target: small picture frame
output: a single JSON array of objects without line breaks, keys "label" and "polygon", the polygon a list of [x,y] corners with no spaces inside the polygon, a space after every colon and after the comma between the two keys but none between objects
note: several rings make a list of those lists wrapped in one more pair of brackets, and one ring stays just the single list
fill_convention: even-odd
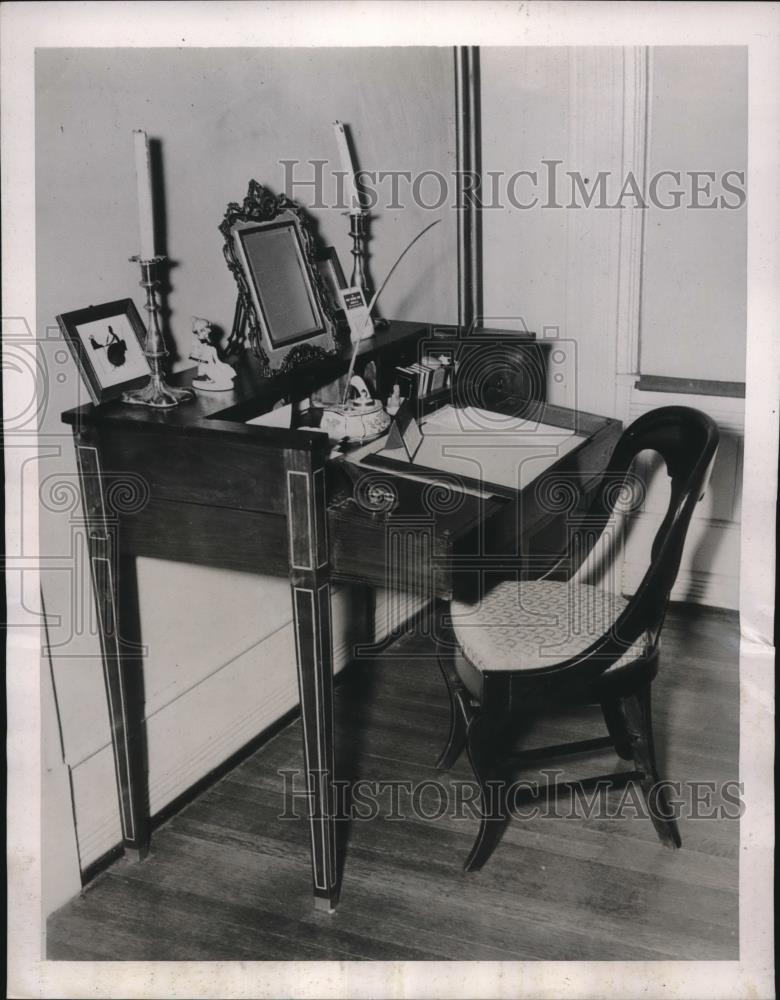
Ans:
[{"label": "small picture frame", "polygon": [[151,376],[151,369],[143,350],[146,331],[133,301],[127,298],[58,315],[57,321],[78,366],[93,403],[98,404],[119,398],[125,391],[140,387]]},{"label": "small picture frame", "polygon": [[332,245],[323,248],[316,261],[316,266],[335,321],[339,330],[345,334],[349,331],[349,325],[341,299],[341,291],[347,287],[346,279],[336,250]]},{"label": "small picture frame", "polygon": [[317,267],[325,285],[328,294],[335,310],[341,310],[341,305],[339,292],[348,286],[335,247],[329,246],[324,248],[317,260]]}]

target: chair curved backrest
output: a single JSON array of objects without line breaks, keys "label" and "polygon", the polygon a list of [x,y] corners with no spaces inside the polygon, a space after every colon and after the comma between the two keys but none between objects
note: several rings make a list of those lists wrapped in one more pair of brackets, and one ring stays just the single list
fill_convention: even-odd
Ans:
[{"label": "chair curved backrest", "polygon": [[644,633],[650,633],[655,644],[679,568],[688,527],[696,504],[703,494],[718,447],[719,431],[714,421],[699,410],[682,406],[666,406],[643,414],[623,432],[586,514],[574,525],[566,558],[570,573],[582,563],[601,535],[620,497],[633,461],[640,452],[650,450],[658,453],[664,461],[671,483],[669,506],[652,543],[650,564],[634,595],[610,630],[571,660],[540,671],[559,677],[570,672],[580,674],[587,663],[585,673],[594,677],[620,658]]},{"label": "chair curved backrest", "polygon": [[[619,634],[636,638],[643,632],[658,629],[661,625],[671,591],[676,579],[693,510],[704,494],[719,442],[719,430],[712,418],[697,409],[681,406],[667,406],[648,412],[637,419],[623,434],[613,454],[608,471],[627,473],[634,459],[642,450],[656,451],[664,461],[671,484],[668,508],[655,536],[651,549],[650,565],[620,620]],[[601,490],[596,503],[603,505],[605,499]]]}]

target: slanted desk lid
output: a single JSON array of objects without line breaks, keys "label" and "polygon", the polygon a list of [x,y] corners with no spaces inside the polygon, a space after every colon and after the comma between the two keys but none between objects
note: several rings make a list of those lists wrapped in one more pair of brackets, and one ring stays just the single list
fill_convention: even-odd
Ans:
[{"label": "slanted desk lid", "polygon": [[583,437],[569,429],[468,407],[458,408],[447,405],[422,422],[422,436],[411,460],[402,449],[388,447],[390,442],[380,442],[376,449],[362,457],[364,464],[403,468],[409,472],[418,467],[422,475],[439,472],[449,478],[462,478],[470,485],[486,488],[499,487],[511,492],[520,491],[582,443]]}]

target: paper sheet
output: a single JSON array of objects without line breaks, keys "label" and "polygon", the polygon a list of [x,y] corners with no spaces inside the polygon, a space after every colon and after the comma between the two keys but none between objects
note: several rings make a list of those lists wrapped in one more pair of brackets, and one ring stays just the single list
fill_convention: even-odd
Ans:
[{"label": "paper sheet", "polygon": [[287,404],[275,408],[263,414],[245,421],[248,424],[252,425],[285,428],[289,429],[291,425],[292,415],[292,404]]},{"label": "paper sheet", "polygon": [[[483,483],[487,489],[492,485],[521,490],[583,441],[582,437],[567,429],[468,407],[460,410],[448,405],[422,422],[423,440],[409,468],[432,469],[453,475],[460,475]],[[403,457],[400,450],[383,450],[379,441],[373,452],[388,458],[399,459]]]}]

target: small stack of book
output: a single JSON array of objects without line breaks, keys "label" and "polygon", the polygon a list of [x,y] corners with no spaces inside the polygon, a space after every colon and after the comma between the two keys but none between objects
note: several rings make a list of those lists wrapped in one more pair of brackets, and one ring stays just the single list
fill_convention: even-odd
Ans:
[{"label": "small stack of book", "polygon": [[440,354],[424,356],[422,360],[406,366],[396,367],[394,374],[394,382],[399,385],[401,398],[410,399],[421,399],[450,386],[453,373],[458,368],[451,351],[444,351]]}]

